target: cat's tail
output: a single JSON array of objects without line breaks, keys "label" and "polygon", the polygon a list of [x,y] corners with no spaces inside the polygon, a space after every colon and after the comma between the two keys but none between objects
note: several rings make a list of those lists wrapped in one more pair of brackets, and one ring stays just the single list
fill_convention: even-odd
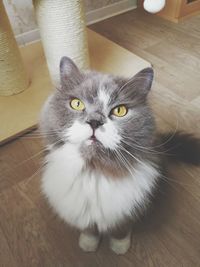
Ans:
[{"label": "cat's tail", "polygon": [[190,164],[196,165],[200,165],[200,139],[196,137],[191,134],[188,134],[180,132],[175,132],[177,133],[172,133],[160,134],[161,141],[162,147],[166,153],[166,154],[170,160],[174,160],[179,161]]}]

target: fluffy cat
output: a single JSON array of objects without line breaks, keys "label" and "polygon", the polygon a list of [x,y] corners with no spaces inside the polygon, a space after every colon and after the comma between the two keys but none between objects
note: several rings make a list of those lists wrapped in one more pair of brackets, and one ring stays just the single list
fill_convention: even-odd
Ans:
[{"label": "fluffy cat", "polygon": [[108,234],[110,238],[110,247],[116,254],[123,254],[129,249],[131,242],[131,225],[137,218],[138,213],[143,211],[148,204],[152,195],[153,195],[162,172],[163,158],[158,150],[161,149],[161,144],[165,144],[167,149],[171,149],[179,143],[179,150],[172,149],[173,156],[180,157],[185,153],[183,144],[185,140],[196,150],[196,157],[192,150],[193,160],[189,156],[181,159],[194,163],[200,163],[199,153],[200,149],[199,141],[177,133],[171,141],[167,135],[158,138],[153,115],[148,105],[147,97],[151,87],[153,78],[153,68],[146,68],[130,79],[90,71],[83,73],[77,67],[69,58],[63,57],[60,64],[61,85],[47,101],[43,109],[40,125],[42,133],[46,135],[46,141],[49,152],[46,158],[46,164],[42,179],[42,190],[51,205],[60,217],[69,224],[81,230],[79,245],[85,251],[95,251],[98,246],[101,234]]}]

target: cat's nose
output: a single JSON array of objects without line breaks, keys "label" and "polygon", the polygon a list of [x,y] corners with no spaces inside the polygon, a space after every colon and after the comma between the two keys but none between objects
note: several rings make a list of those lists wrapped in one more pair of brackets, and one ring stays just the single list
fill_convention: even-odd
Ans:
[{"label": "cat's nose", "polygon": [[96,129],[100,126],[103,125],[103,122],[96,120],[89,120],[91,121],[87,121],[87,122],[91,127],[94,131]]}]

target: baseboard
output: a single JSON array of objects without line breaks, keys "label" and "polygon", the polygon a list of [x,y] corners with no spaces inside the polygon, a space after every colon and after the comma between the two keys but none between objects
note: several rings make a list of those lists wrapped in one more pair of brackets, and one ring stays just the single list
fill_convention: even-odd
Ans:
[{"label": "baseboard", "polygon": [[35,29],[21,34],[20,34],[16,36],[15,37],[17,41],[18,45],[22,46],[30,43],[35,42],[39,40],[40,40],[40,36],[38,28]]},{"label": "baseboard", "polygon": [[132,10],[136,8],[137,6],[137,0],[122,0],[124,1],[117,2],[113,4],[109,5],[106,6],[87,13],[86,14],[86,21],[87,25],[91,25],[92,24],[100,21],[111,17],[117,15],[121,14],[130,10]]},{"label": "baseboard", "polygon": [[[137,6],[137,0],[124,0],[119,2],[91,11],[86,13],[86,21],[87,25],[91,25],[92,24],[111,17],[117,15],[127,12],[127,11],[135,9]],[[24,45],[28,43],[34,42],[39,40],[40,38],[39,30],[37,29],[33,29],[35,30],[32,30],[16,36],[16,39],[19,45]]]}]

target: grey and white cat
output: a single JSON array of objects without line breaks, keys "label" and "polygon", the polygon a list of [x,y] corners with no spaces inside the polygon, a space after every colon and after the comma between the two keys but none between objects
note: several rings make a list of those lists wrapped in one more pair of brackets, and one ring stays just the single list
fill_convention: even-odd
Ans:
[{"label": "grey and white cat", "polygon": [[46,158],[46,164],[42,179],[42,189],[52,207],[67,223],[81,230],[79,242],[80,247],[85,251],[95,251],[98,246],[101,234],[108,234],[110,238],[110,247],[116,254],[123,254],[129,249],[131,242],[131,225],[137,218],[137,214],[145,209],[149,202],[151,196],[154,192],[162,171],[162,160],[160,154],[155,151],[159,146],[153,115],[148,105],[147,97],[151,87],[153,78],[153,68],[146,68],[130,79],[94,72],[82,73],[69,58],[63,57],[60,64],[61,84],[47,101],[43,110],[40,124],[41,130],[46,136],[47,147],[49,152]]}]

